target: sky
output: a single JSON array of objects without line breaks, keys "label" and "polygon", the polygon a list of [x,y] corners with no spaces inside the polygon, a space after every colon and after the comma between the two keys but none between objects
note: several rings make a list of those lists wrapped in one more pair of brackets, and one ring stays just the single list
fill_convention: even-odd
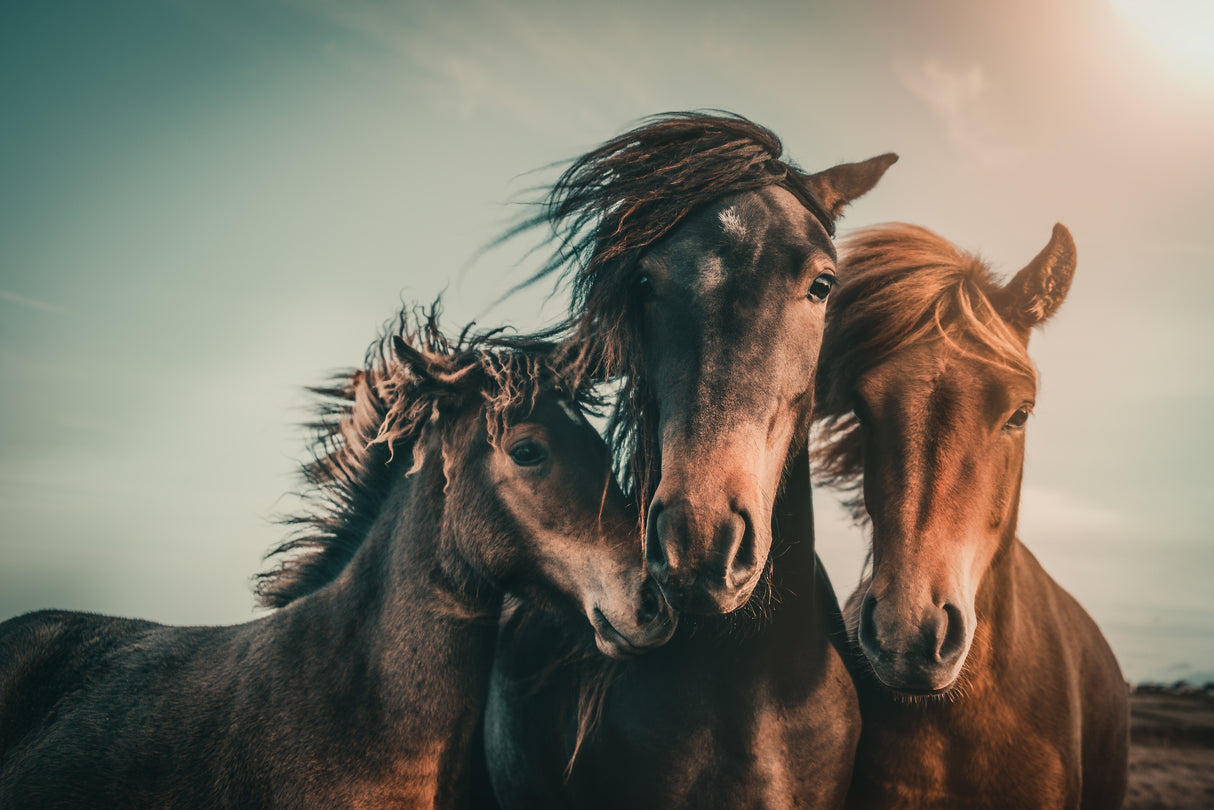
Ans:
[{"label": "sky", "polygon": [[[539,286],[501,300],[535,265],[519,245],[476,255],[518,213],[529,188],[554,178],[550,165],[582,153],[654,112],[706,108],[734,110],[775,130],[792,158],[810,171],[895,150],[902,159],[842,220],[842,230],[895,220],[928,226],[1011,275],[1046,244],[1055,221],[1073,230],[1080,260],[1068,302],[1029,346],[1042,382],[1029,430],[1020,538],[1098,620],[1131,680],[1214,680],[1214,602],[1210,595],[1214,437],[1214,159],[1214,51],[1184,43],[1214,41],[1212,13],[1184,0],[1154,3],[1144,16],[1134,0],[755,2],[372,2],[368,0],[115,0],[105,5],[43,0],[0,9],[0,619],[44,606],[88,610],[182,624],[227,624],[257,617],[250,581],[284,531],[274,520],[294,507],[309,401],[303,388],[360,362],[367,346],[402,304],[443,296],[448,324],[540,326],[561,314],[566,291]],[[857,582],[866,542],[826,490],[817,490],[819,549],[840,594]]]}]

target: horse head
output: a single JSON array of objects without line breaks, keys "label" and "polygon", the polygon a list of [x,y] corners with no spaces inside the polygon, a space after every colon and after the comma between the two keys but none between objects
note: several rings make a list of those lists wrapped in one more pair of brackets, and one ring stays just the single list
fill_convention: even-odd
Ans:
[{"label": "horse head", "polygon": [[641,566],[636,519],[614,477],[606,445],[581,411],[582,396],[549,350],[488,345],[441,351],[434,339],[423,345],[395,336],[392,349],[406,377],[412,417],[420,419],[413,467],[420,468],[431,454],[441,461],[444,498],[442,529],[446,547],[466,563],[475,581],[486,580],[498,589],[549,610],[585,618],[601,652],[614,657],[626,657],[669,640],[677,619]]},{"label": "horse head", "polygon": [[740,117],[684,113],[660,116],[577,159],[553,188],[545,220],[553,224],[561,249],[545,270],[574,268],[576,342],[598,375],[625,380],[614,423],[631,460],[631,484],[644,518],[645,563],[670,603],[680,610],[707,614],[731,612],[747,601],[765,569],[771,545],[771,513],[793,447],[804,446],[813,396],[814,372],[824,326],[825,303],[835,283],[834,222],[848,203],[869,190],[896,159],[892,154],[810,175],[781,159],[782,146],[773,133]]},{"label": "horse head", "polygon": [[[1058,225],[1048,246],[1007,284],[999,287],[981,262],[957,252],[941,238],[920,229],[875,229],[857,234],[843,261],[847,277],[825,352],[849,353],[853,371],[840,373],[852,414],[851,452],[862,470],[862,502],[872,525],[872,573],[858,606],[857,642],[880,681],[897,691],[914,694],[942,693],[954,687],[969,655],[980,619],[979,592],[997,560],[1014,542],[1025,448],[1025,427],[1036,397],[1036,374],[1027,354],[1029,331],[1052,316],[1067,293],[1075,265],[1075,248],[1068,231]],[[889,314],[901,306],[907,322],[890,321]]]}]

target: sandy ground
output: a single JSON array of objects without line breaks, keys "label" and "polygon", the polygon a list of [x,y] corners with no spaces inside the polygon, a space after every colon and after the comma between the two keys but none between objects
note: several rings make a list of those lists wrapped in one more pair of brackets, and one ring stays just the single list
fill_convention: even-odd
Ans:
[{"label": "sandy ground", "polygon": [[1125,808],[1135,810],[1154,808],[1182,809],[1214,808],[1214,698],[1204,695],[1148,694],[1140,692],[1131,698],[1131,742],[1129,788]]}]

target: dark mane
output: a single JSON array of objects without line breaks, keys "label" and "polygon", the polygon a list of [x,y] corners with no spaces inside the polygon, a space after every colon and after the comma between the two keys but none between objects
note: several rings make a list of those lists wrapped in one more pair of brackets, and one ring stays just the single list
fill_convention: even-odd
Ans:
[{"label": "dark mane", "polygon": [[608,431],[617,458],[634,460],[625,484],[639,490],[648,486],[649,471],[635,465],[653,463],[657,450],[645,417],[648,400],[639,363],[635,270],[638,257],[700,207],[728,195],[775,185],[788,189],[833,236],[833,220],[806,182],[808,175],[783,156],[782,142],[773,132],[738,115],[723,113],[674,112],[645,118],[640,125],[573,161],[544,198],[541,212],[510,229],[496,244],[543,226],[552,229],[545,244],[555,246],[555,253],[527,283],[555,274],[572,280],[571,311],[582,313],[564,327],[583,372],[602,379],[617,377],[624,380]]},{"label": "dark mane", "polygon": [[[992,305],[992,299],[1001,288],[984,262],[923,227],[897,223],[859,230],[840,243],[839,285],[829,299],[827,324],[818,371],[813,419],[815,429],[812,450],[815,476],[823,483],[849,491],[860,488],[863,466],[858,423],[853,415],[851,393],[859,377],[894,351],[911,344],[945,340],[954,351],[967,353],[1035,379],[1035,370],[1020,339]],[[857,495],[848,504],[854,518],[863,519],[864,511]]]},{"label": "dark mane", "polygon": [[[558,389],[580,404],[592,404],[588,390],[573,380],[569,365],[561,362],[551,343],[532,338],[513,338],[496,331],[470,335],[471,324],[453,341],[437,328],[438,304],[428,312],[404,309],[384,335],[370,346],[362,369],[336,376],[330,385],[308,389],[318,397],[316,420],[308,424],[314,435],[311,446],[313,459],[302,467],[306,512],[282,520],[298,530],[266,556],[279,560],[276,567],[257,576],[256,592],[263,607],[281,607],[330,583],[348,563],[374,523],[392,480],[402,474],[401,463],[417,470],[423,460],[420,440],[427,428],[474,406],[484,410],[489,441],[495,442],[510,419],[531,410],[541,392]],[[404,363],[392,349],[395,340],[416,352],[424,368]]]}]

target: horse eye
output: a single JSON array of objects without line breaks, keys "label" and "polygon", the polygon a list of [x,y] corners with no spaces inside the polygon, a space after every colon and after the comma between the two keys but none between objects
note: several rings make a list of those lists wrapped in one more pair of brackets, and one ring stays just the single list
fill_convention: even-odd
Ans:
[{"label": "horse eye", "polygon": [[512,460],[519,466],[535,466],[543,462],[547,457],[547,452],[541,444],[531,439],[525,439],[513,445],[508,451]]},{"label": "horse eye", "polygon": [[1023,405],[1015,411],[1005,424],[1004,428],[1011,430],[1019,429],[1024,427],[1031,412],[1031,405]]},{"label": "horse eye", "polygon": [[650,277],[646,274],[641,274],[637,280],[637,290],[642,298],[650,298],[654,293],[654,288]]},{"label": "horse eye", "polygon": [[859,425],[864,426],[870,422],[867,412],[867,409],[862,400],[855,396],[852,400],[852,414]]},{"label": "horse eye", "polygon": [[814,279],[809,287],[807,297],[819,302],[823,302],[837,283],[837,278],[830,274],[823,274]]}]

